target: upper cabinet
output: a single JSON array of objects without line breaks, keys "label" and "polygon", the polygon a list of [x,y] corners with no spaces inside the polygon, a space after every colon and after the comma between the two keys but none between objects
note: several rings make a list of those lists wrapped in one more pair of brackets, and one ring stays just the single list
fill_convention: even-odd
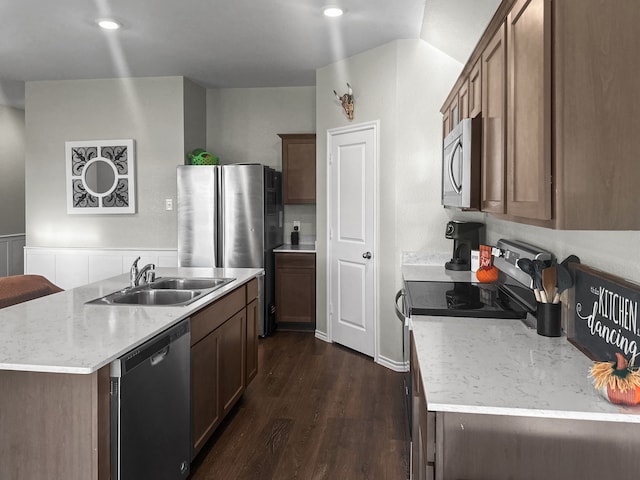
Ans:
[{"label": "upper cabinet", "polygon": [[282,141],[283,196],[285,204],[316,204],[316,134],[278,134]]},{"label": "upper cabinet", "polygon": [[507,55],[508,77],[507,114],[507,213],[510,215],[542,220],[551,219],[551,31],[551,0],[518,0],[507,16]]},{"label": "upper cabinet", "polygon": [[482,71],[482,130],[481,207],[482,211],[502,214],[505,213],[505,89],[505,29],[502,25],[488,44],[481,57]]},{"label": "upper cabinet", "polygon": [[482,110],[482,77],[481,58],[476,61],[469,75],[468,81],[469,87],[469,117],[474,118],[480,114]]},{"label": "upper cabinet", "polygon": [[483,134],[482,210],[508,220],[559,229],[608,230],[640,230],[640,209],[635,191],[640,183],[640,162],[636,160],[640,147],[640,137],[634,128],[640,105],[633,94],[640,72],[640,34],[637,29],[640,13],[636,0],[605,2],[597,0],[503,0],[446,101],[441,113],[451,121],[451,104],[460,104],[461,92],[467,92],[469,117],[481,114]]}]

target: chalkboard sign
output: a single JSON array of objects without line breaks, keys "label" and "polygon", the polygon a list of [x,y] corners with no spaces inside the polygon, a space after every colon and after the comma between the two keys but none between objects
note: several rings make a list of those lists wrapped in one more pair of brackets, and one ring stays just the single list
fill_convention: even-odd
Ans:
[{"label": "chalkboard sign", "polygon": [[[640,286],[603,272],[581,265],[570,265],[575,280],[573,292],[570,296],[567,334],[569,340],[594,361],[608,361],[615,360],[615,353],[620,352],[628,361],[640,355],[640,322],[638,318],[638,306],[640,302]],[[636,358],[635,367],[640,366],[640,358]]]}]

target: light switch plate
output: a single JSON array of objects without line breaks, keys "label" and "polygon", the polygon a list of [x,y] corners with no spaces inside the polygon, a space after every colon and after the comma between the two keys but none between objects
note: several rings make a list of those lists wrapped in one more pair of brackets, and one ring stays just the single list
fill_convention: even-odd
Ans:
[{"label": "light switch plate", "polygon": [[295,227],[298,227],[298,231],[300,231],[300,223],[302,222],[298,221],[293,221],[293,226],[295,230]]}]

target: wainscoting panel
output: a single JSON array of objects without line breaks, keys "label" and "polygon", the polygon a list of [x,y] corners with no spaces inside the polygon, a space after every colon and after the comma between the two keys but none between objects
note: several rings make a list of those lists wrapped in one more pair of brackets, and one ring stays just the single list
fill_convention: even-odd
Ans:
[{"label": "wainscoting panel", "polygon": [[15,235],[10,235],[0,236],[0,277],[14,275],[18,275],[23,273],[24,258],[25,234],[17,234]]},{"label": "wainscoting panel", "polygon": [[139,268],[151,262],[158,268],[169,267],[177,267],[177,250],[82,249],[78,248],[60,248],[26,247],[25,254],[24,269],[25,273],[43,275],[53,283],[64,289],[70,289],[128,272],[135,258],[140,257]]}]

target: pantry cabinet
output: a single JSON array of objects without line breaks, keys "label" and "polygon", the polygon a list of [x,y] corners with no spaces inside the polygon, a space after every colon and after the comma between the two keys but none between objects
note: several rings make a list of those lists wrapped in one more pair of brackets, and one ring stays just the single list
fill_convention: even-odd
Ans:
[{"label": "pantry cabinet", "polygon": [[552,228],[592,230],[640,230],[640,211],[637,207],[637,187],[640,183],[640,164],[637,160],[640,141],[634,126],[640,110],[633,94],[640,72],[640,35],[636,34],[640,11],[635,1],[603,2],[596,0],[503,0],[442,108],[443,118],[450,114],[449,107],[454,97],[458,102],[461,86],[469,82],[469,116],[478,114],[476,79],[481,77],[483,133],[482,210],[508,220]]},{"label": "pantry cabinet", "polygon": [[278,134],[282,142],[283,199],[285,204],[316,204],[316,134]]}]

